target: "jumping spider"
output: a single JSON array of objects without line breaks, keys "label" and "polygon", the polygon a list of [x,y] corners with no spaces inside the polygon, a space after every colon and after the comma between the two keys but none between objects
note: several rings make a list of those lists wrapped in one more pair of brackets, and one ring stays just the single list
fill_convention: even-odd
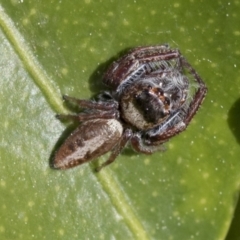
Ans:
[{"label": "jumping spider", "polygon": [[166,45],[134,48],[118,60],[112,63],[104,75],[103,82],[111,88],[112,92],[105,92],[99,95],[97,101],[89,100],[82,100],[66,96],[63,96],[65,100],[73,102],[77,104],[85,110],[76,115],[58,115],[59,118],[67,118],[81,122],[80,126],[69,136],[55,154],[53,162],[53,167],[59,169],[67,169],[92,160],[110,151],[111,153],[107,161],[95,170],[99,171],[104,167],[113,162],[129,141],[135,151],[150,154],[160,149],[161,145],[172,137],[185,130],[188,125],[202,103],[207,91],[205,84],[197,73],[181,54],[179,50],[170,48]]}]

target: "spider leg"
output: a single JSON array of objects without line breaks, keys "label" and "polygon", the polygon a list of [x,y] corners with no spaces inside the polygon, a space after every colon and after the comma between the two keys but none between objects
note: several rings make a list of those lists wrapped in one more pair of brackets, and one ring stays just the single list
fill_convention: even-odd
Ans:
[{"label": "spider leg", "polygon": [[201,86],[199,87],[207,90],[205,83],[203,81],[196,71],[186,59],[187,58],[184,58],[181,54],[180,60],[180,64],[181,62],[182,66],[187,68],[189,72],[190,73],[191,73],[196,81]]},{"label": "spider leg", "polygon": [[131,144],[132,146],[135,151],[150,155],[151,154],[154,152],[159,151],[164,151],[167,149],[162,144],[158,145],[147,145],[141,137],[141,135],[139,134],[135,134],[131,139]]},{"label": "spider leg", "polygon": [[111,65],[105,73],[103,78],[103,82],[110,87],[120,93],[125,87],[125,83],[129,82],[128,83],[137,81],[147,74],[148,74],[156,70],[157,65],[162,66],[161,64],[162,62],[164,66],[164,61],[175,60],[177,65],[179,61],[181,54],[178,49],[170,49],[168,45],[161,45],[157,46],[139,47],[133,49],[127,54],[122,57]]},{"label": "spider leg", "polygon": [[106,110],[104,111],[110,110],[114,108],[116,109],[118,107],[118,103],[116,101],[112,100],[103,102],[101,101],[96,102],[96,101],[89,100],[79,99],[65,95],[63,95],[63,99],[66,101],[68,101],[76,104],[83,108],[93,109],[102,110]]},{"label": "spider leg", "polygon": [[198,109],[202,103],[204,99],[207,92],[207,88],[205,84],[194,68],[193,68],[183,56],[181,56],[180,61],[183,66],[184,67],[188,70],[190,74],[192,74],[195,80],[199,85],[199,87],[195,94],[191,103],[187,114],[183,122],[187,125],[188,125],[191,120],[196,113]]},{"label": "spider leg", "polygon": [[117,119],[119,116],[118,108],[118,104],[117,102],[113,100],[105,101],[96,101],[79,99],[65,95],[63,95],[63,99],[67,101],[72,102],[88,110],[80,113],[76,115],[68,114],[70,115],[58,114],[57,113],[56,117],[63,120],[68,119],[75,121],[85,121],[95,119]]},{"label": "spider leg", "polygon": [[172,126],[167,128],[166,130],[161,132],[161,130],[159,134],[153,134],[148,136],[148,142],[152,145],[158,145],[169,140],[172,137],[178,134],[186,129],[190,122],[193,117],[196,113],[203,100],[207,90],[206,87],[202,87],[204,88],[199,88],[197,92],[195,94],[193,100],[190,104],[188,108],[186,109],[183,108],[177,112],[176,117],[178,113],[182,120]]},{"label": "spider leg", "polygon": [[97,111],[89,113],[85,113],[85,112],[77,114],[77,115],[68,114],[68,115],[61,114],[57,114],[56,117],[61,120],[67,120],[78,121],[80,122],[95,119],[117,119],[119,116],[119,112],[114,110],[110,111],[103,111],[105,112]]},{"label": "spider leg", "polygon": [[120,153],[127,143],[129,139],[130,139],[132,135],[132,131],[130,129],[126,129],[123,134],[121,138],[119,143],[114,147],[109,158],[108,159],[108,160],[94,170],[97,172],[98,172],[104,167],[110,164],[115,161],[116,158]]}]

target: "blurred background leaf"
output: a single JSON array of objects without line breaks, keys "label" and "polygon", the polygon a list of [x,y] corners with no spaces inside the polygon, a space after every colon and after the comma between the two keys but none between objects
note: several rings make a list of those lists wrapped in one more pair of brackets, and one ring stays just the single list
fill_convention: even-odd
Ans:
[{"label": "blurred background leaf", "polygon": [[[0,68],[1,72],[0,85],[1,110],[0,175],[0,239],[7,239],[191,239],[218,240],[223,239],[234,240],[239,239],[237,222],[240,218],[239,206],[235,216],[234,211],[237,203],[240,181],[240,130],[239,126],[240,114],[239,40],[240,36],[239,21],[240,1],[180,1],[172,2],[164,0],[82,1],[40,1],[12,0],[0,2]],[[168,42],[173,48],[179,48],[205,81],[209,89],[206,100],[188,130],[166,143],[167,151],[149,156],[145,156],[126,149],[114,164],[104,169],[98,174],[93,173],[94,163],[87,164],[68,171],[55,171],[49,168],[49,160],[58,145],[72,129],[55,119],[55,113],[67,111],[61,100],[62,93],[81,98],[88,98],[102,90],[101,77],[107,65],[123,51],[131,47],[143,45],[154,45]],[[99,161],[104,161],[107,156],[102,156]]]}]

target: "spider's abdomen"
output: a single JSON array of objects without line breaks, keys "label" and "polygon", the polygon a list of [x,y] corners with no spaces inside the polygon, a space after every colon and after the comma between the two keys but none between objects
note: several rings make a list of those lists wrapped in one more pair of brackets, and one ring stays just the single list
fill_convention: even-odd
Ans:
[{"label": "spider's abdomen", "polygon": [[78,127],[66,140],[56,153],[54,161],[54,168],[61,169],[67,169],[91,160],[96,158],[104,154],[112,149],[116,144],[121,137],[123,132],[123,128],[119,121],[112,119],[93,119],[85,122]]}]

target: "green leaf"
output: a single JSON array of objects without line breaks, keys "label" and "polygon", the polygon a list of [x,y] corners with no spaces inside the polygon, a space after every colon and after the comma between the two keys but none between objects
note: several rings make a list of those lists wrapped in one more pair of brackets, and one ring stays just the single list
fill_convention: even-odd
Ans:
[{"label": "green leaf", "polygon": [[[0,93],[1,124],[0,161],[1,165],[0,172],[0,239],[168,239],[205,239],[214,240],[227,239],[236,240],[238,228],[234,221],[228,234],[237,201],[240,183],[240,133],[239,122],[240,102],[239,41],[240,35],[238,14],[240,10],[240,2],[215,1],[207,2],[194,0],[173,2],[164,0],[80,1],[38,1],[13,0],[0,2]],[[62,102],[61,93],[80,98],[88,98],[102,90],[101,77],[106,67],[121,52],[130,47],[169,43],[172,47],[180,49],[183,54],[197,70],[208,86],[209,92],[201,108],[186,131],[166,143],[167,151],[147,156],[125,149],[117,161],[97,174],[93,171],[95,163],[88,163],[74,169],[65,171],[54,171],[49,166],[49,161],[60,142],[65,138],[71,129],[55,118],[56,113],[64,113],[68,111]],[[98,161],[105,161],[108,156],[102,156]],[[240,217],[238,209],[236,219]]]}]

